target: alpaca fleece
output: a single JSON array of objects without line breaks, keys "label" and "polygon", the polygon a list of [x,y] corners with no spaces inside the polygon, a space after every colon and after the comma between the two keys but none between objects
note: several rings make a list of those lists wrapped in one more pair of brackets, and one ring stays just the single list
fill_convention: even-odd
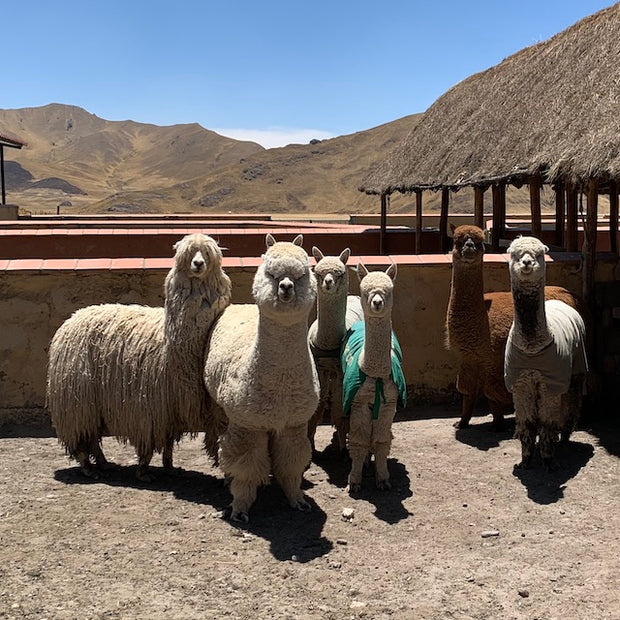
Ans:
[{"label": "alpaca fleece", "polygon": [[204,370],[205,384],[227,425],[226,432],[220,437],[220,465],[229,480],[232,495],[231,516],[233,520],[247,521],[259,486],[268,483],[270,473],[274,474],[291,506],[303,510],[310,509],[301,489],[302,474],[310,460],[311,451],[307,425],[318,404],[319,384],[308,342],[308,318],[316,298],[316,279],[310,268],[308,254],[301,248],[302,238],[300,234],[293,242],[276,242],[272,235],[266,235],[267,250],[254,279],[252,290],[256,305],[233,305],[226,309],[213,327],[206,351]]},{"label": "alpaca fleece", "polygon": [[209,421],[208,397],[202,379],[202,361],[208,332],[214,320],[231,301],[231,282],[221,267],[221,251],[212,237],[194,233],[185,237],[175,244],[175,263],[165,279],[165,307],[159,308],[137,305],[105,304],[86,307],[75,312],[57,331],[50,345],[47,382],[47,406],[59,440],[69,455],[77,460],[86,475],[97,476],[90,461],[92,456],[99,467],[108,465],[99,445],[103,434],[112,435],[134,447],[139,459],[138,478],[149,479],[146,470],[154,452],[164,452],[164,466],[172,467],[172,445],[184,433],[205,430],[207,446],[214,455],[218,430]]}]

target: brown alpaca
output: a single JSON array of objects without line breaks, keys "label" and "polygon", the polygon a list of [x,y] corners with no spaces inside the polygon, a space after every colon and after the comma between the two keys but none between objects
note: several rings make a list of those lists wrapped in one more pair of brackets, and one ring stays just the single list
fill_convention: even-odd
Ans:
[{"label": "brown alpaca", "polygon": [[[458,428],[466,428],[469,424],[475,404],[480,395],[487,397],[495,429],[502,429],[505,413],[512,411],[512,396],[506,388],[504,381],[504,355],[508,334],[513,321],[514,310],[511,292],[484,293],[483,271],[484,235],[480,228],[470,225],[463,225],[453,230],[454,243],[452,254],[452,282],[446,322],[446,347],[459,355],[459,365],[456,386],[462,397],[461,416],[454,426]],[[576,308],[579,302],[568,290],[557,286],[546,286],[545,299],[558,299]]]}]

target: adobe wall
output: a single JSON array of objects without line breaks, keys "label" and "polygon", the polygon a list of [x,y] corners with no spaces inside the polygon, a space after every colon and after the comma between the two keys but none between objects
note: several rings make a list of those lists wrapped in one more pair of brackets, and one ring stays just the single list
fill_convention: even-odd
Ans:
[{"label": "adobe wall", "polygon": [[[113,302],[161,305],[163,281],[172,260],[163,261],[156,267],[126,259],[117,263],[103,262],[100,268],[92,267],[93,261],[74,261],[70,267],[63,262],[0,261],[0,426],[44,420],[44,396],[48,345],[56,329],[75,310],[91,304]],[[448,255],[363,257],[367,266],[385,268],[391,260],[398,264],[397,284],[395,289],[394,326],[403,349],[405,373],[413,406],[423,401],[446,402],[454,400],[455,359],[443,346],[443,331],[450,286],[451,264]],[[227,259],[224,265],[233,282],[233,298],[236,303],[251,302],[251,286],[256,262]],[[581,289],[581,278],[574,255],[566,255],[548,263],[548,282],[565,286],[577,294]],[[509,290],[509,279],[505,255],[488,255],[485,264],[485,281],[487,290]],[[358,293],[356,275],[351,275],[351,293]],[[358,264],[354,256],[349,265]]]}]

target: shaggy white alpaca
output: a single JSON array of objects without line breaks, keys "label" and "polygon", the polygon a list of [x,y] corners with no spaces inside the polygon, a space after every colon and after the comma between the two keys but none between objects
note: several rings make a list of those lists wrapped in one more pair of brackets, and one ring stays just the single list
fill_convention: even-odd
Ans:
[{"label": "shaggy white alpaca", "polygon": [[516,427],[515,437],[520,440],[522,449],[521,467],[529,467],[538,434],[540,454],[547,468],[551,463],[555,446],[559,434],[563,442],[567,442],[577,423],[581,407],[582,393],[587,365],[585,353],[585,325],[583,319],[575,309],[559,300],[544,301],[545,273],[545,252],[549,249],[535,237],[521,237],[512,242],[509,248],[511,285],[514,307],[514,318],[506,346],[504,371],[506,384],[514,399]]},{"label": "shaggy white alpaca", "polygon": [[316,279],[310,268],[308,254],[301,248],[302,236],[298,235],[293,242],[277,242],[269,233],[266,238],[267,250],[255,276],[252,290],[256,305],[233,305],[226,309],[213,327],[206,350],[204,380],[212,399],[222,409],[229,426],[220,439],[220,465],[229,481],[232,495],[231,516],[232,520],[249,521],[248,513],[256,497],[258,486],[267,483],[272,472],[285,494],[291,506],[305,511],[310,508],[301,489],[302,476],[312,454],[308,437],[308,421],[317,408],[319,392],[318,380],[307,339],[309,314],[316,299]]},{"label": "shaggy white alpaca", "polygon": [[109,434],[135,447],[139,462],[137,478],[149,480],[147,470],[154,451],[163,452],[163,465],[172,468],[172,447],[184,432],[206,431],[206,443],[211,453],[215,455],[217,429],[208,419],[208,396],[202,380],[202,363],[208,331],[215,319],[231,301],[231,282],[221,267],[222,253],[212,237],[194,233],[185,237],[175,244],[175,263],[165,279],[165,308],[136,305],[108,304],[90,306],[76,311],[57,331],[50,345],[46,401],[59,440],[70,456],[77,460],[86,476],[98,477],[89,457],[102,469],[109,465],[100,447],[101,436]]},{"label": "shaggy white alpaca", "polygon": [[343,407],[344,415],[350,417],[349,428],[349,452],[352,463],[349,478],[349,492],[354,493],[361,489],[363,465],[369,454],[374,454],[376,482],[377,487],[383,490],[391,488],[387,463],[392,441],[392,422],[398,405],[406,406],[406,385],[402,370],[402,352],[392,328],[393,287],[397,271],[396,264],[390,265],[386,272],[375,271],[370,273],[360,261],[357,270],[360,281],[360,295],[364,320],[354,324],[348,332],[343,345],[341,359],[343,374],[344,402]]},{"label": "shaggy white alpaca", "polygon": [[318,408],[308,424],[308,434],[314,451],[314,438],[317,425],[322,422],[330,423],[337,429],[331,443],[341,450],[346,449],[346,438],[348,423],[342,412],[342,371],[340,363],[340,353],[342,341],[347,331],[353,323],[363,318],[359,297],[348,295],[349,279],[346,264],[350,256],[350,251],[347,247],[339,256],[325,256],[316,246],[311,249],[316,262],[314,269],[318,284],[317,303],[317,317],[310,327],[308,337],[311,350],[314,357],[320,384],[320,398]]}]

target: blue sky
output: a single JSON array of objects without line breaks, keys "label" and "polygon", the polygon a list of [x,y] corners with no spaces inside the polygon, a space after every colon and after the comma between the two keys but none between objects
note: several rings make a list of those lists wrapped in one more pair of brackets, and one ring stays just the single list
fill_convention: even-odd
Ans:
[{"label": "blue sky", "polygon": [[76,105],[107,120],[130,120],[161,125],[198,122],[204,127],[235,138],[254,140],[268,147],[354,133],[424,110],[449,88],[470,75],[494,65],[516,51],[554,35],[584,17],[614,3],[608,0],[491,0],[484,1],[346,0],[280,1],[212,0],[105,0],[21,0],[1,3],[3,63],[2,61],[0,109],[42,106],[52,102]]}]

